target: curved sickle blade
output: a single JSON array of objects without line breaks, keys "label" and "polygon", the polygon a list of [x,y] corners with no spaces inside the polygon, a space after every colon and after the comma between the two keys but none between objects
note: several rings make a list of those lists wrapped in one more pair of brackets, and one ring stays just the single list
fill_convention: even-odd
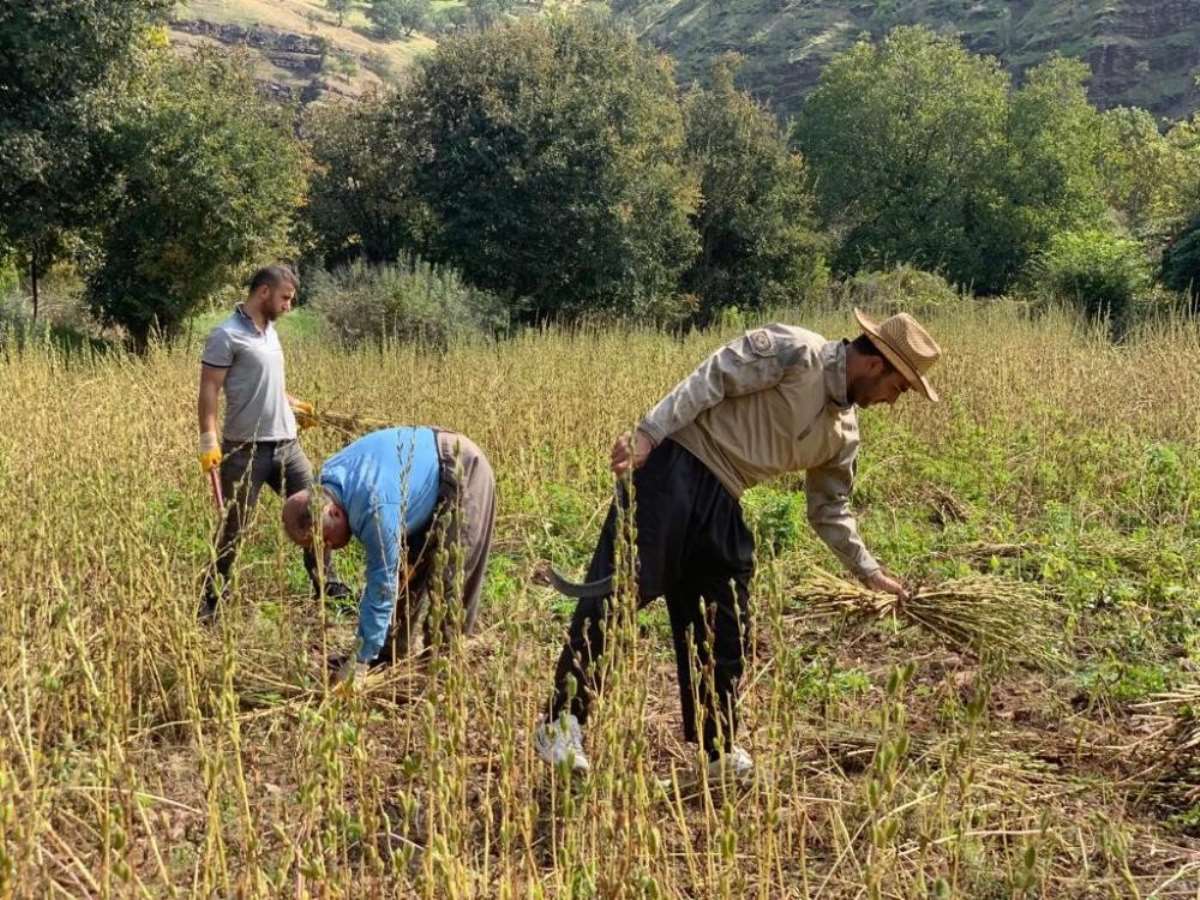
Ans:
[{"label": "curved sickle blade", "polygon": [[558,592],[566,596],[578,599],[602,597],[613,593],[613,579],[611,575],[591,582],[576,583],[568,580],[555,570],[547,561],[539,565],[534,572],[534,578],[535,582],[553,587]]}]

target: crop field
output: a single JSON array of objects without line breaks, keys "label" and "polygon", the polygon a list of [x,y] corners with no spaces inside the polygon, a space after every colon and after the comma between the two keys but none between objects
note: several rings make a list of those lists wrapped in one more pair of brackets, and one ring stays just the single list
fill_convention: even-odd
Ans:
[{"label": "crop field", "polygon": [[[741,694],[742,743],[756,760],[754,780],[742,786],[696,783],[696,751],[682,741],[665,604],[620,617],[613,630],[612,670],[584,740],[594,768],[587,780],[568,780],[536,759],[530,735],[545,705],[571,605],[529,577],[542,559],[577,577],[585,567],[613,488],[607,465],[610,442],[740,324],[679,336],[639,328],[536,329],[496,344],[342,350],[308,330],[285,338],[290,392],[329,411],[460,429],[486,450],[497,472],[500,510],[479,631],[439,648],[428,665],[401,664],[350,690],[329,688],[321,661],[352,643],[357,609],[311,600],[299,555],[283,540],[275,497],[264,496],[239,558],[233,599],[213,628],[195,622],[200,574],[211,555],[215,512],[195,459],[196,346],[155,350],[145,359],[28,348],[0,358],[0,897],[631,897],[828,898],[1200,897],[1200,459],[1200,330],[1180,321],[1148,326],[1118,345],[1064,315],[1029,318],[1000,303],[924,317],[947,356],[931,374],[945,401],[932,406],[908,394],[893,408],[862,411],[863,446],[853,502],[868,547],[919,590],[911,606],[886,604],[848,584],[804,520],[801,474],[752,490],[743,503],[758,540],[753,643]],[[779,314],[831,337],[853,334],[847,310]],[[347,438],[322,428],[302,436],[314,463],[334,452]],[[361,557],[338,553],[339,573],[361,585]]]}]

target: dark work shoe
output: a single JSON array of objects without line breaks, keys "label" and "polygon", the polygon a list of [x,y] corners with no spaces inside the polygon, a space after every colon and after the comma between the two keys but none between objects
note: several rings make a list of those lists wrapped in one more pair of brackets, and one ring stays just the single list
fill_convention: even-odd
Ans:
[{"label": "dark work shoe", "polygon": [[[339,600],[353,597],[353,590],[347,585],[337,580],[326,580],[325,585],[325,598]],[[318,587],[314,586],[313,594],[314,599],[318,599],[320,595],[320,591]]]},{"label": "dark work shoe", "polygon": [[219,606],[218,597],[214,594],[207,594],[202,599],[197,616],[199,623],[203,625],[208,625],[216,621]]},{"label": "dark work shoe", "polygon": [[207,584],[204,588],[197,616],[198,621],[203,625],[212,624],[218,618],[220,607],[228,604],[230,596],[230,590],[227,584],[218,594],[213,584]]}]

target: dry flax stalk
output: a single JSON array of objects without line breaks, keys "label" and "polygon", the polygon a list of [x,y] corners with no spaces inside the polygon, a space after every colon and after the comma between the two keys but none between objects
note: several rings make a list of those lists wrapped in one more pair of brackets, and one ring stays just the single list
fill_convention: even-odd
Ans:
[{"label": "dry flax stalk", "polygon": [[1054,605],[1030,585],[984,576],[975,576],[917,588],[907,599],[867,589],[818,569],[796,587],[796,603],[807,615],[863,621],[891,616],[904,623],[920,627],[955,648],[978,655],[993,652],[1045,668],[1059,668],[1062,663],[1054,649],[1057,634],[1051,626],[1055,613]]}]

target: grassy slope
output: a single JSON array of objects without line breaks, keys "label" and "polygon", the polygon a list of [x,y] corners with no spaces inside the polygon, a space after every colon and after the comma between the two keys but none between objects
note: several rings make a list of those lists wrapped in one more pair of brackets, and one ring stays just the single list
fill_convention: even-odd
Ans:
[{"label": "grassy slope", "polygon": [[[379,54],[387,60],[393,72],[401,72],[419,54],[431,48],[435,43],[426,36],[418,34],[400,41],[381,41],[374,36],[370,23],[360,7],[348,12],[342,26],[338,26],[336,16],[319,0],[183,0],[176,9],[175,17],[182,20],[197,19],[219,24],[234,24],[244,27],[261,25],[292,34],[325,37],[333,50],[351,54],[360,61],[352,74],[326,70],[322,76],[339,81],[341,89],[357,92],[380,81],[379,77],[360,63],[370,54]],[[262,78],[300,87],[309,80],[309,76],[298,76],[272,65],[264,57],[259,70]],[[198,38],[176,30],[172,39],[183,45],[195,44]]]},{"label": "grassy slope", "polygon": [[[855,502],[866,541],[896,572],[927,582],[982,569],[1025,582],[1059,606],[1067,672],[995,668],[911,630],[829,628],[806,617],[796,579],[834,562],[805,526],[795,477],[757,491],[749,506],[792,509],[760,521],[782,544],[778,559],[763,550],[752,599],[757,634],[744,686],[742,739],[761,766],[756,784],[737,795],[657,794],[653,779],[686,770],[663,603],[639,617],[640,638],[617,663],[588,738],[596,773],[587,784],[567,790],[532,758],[528,734],[543,703],[564,624],[565,606],[526,577],[539,557],[580,572],[612,489],[605,463],[610,440],[726,335],[663,336],[646,330],[531,334],[494,347],[343,352],[306,340],[287,344],[290,389],[328,408],[463,429],[487,450],[499,477],[499,520],[480,633],[423,672],[402,666],[354,697],[325,691],[317,661],[353,640],[354,616],[326,618],[307,597],[298,555],[280,539],[277,500],[266,495],[237,566],[237,593],[219,628],[204,631],[193,621],[197,575],[208,556],[212,511],[194,459],[195,350],[168,350],[141,362],[113,356],[68,364],[37,351],[0,360],[7,427],[0,439],[0,547],[0,896],[109,895],[299,896],[616,896],[621,887],[657,897],[863,897],[863,883],[879,882],[886,897],[1195,896],[1199,841],[1182,833],[1180,790],[1146,770],[1156,747],[1134,704],[1185,677],[1199,659],[1200,464],[1196,462],[1198,369],[1178,364],[1200,352],[1194,325],[1115,349],[1052,317],[1034,322],[986,310],[936,316],[928,324],[949,354],[935,374],[945,400],[934,408],[907,396],[895,409],[866,411]],[[334,453],[342,439],[322,429],[303,438],[314,461]],[[848,330],[848,315],[791,316],[832,336]],[[893,665],[915,662],[913,682],[888,693]],[[341,553],[342,573],[360,581],[361,559]]]},{"label": "grassy slope", "polygon": [[864,34],[879,36],[895,25],[920,23],[958,35],[975,51],[997,54],[1017,73],[1055,51],[1088,58],[1097,74],[1092,95],[1105,106],[1136,103],[1176,117],[1200,108],[1200,87],[1193,81],[1200,69],[1200,0],[1109,2],[1089,0],[1069,4],[1053,0],[977,0],[895,0],[891,2],[855,2],[851,0],[805,0],[801,2],[763,2],[759,0],[625,0],[616,5],[647,38],[677,56],[684,80],[701,76],[717,53],[735,49],[748,57],[742,80],[782,112],[794,112],[830,57]]}]

